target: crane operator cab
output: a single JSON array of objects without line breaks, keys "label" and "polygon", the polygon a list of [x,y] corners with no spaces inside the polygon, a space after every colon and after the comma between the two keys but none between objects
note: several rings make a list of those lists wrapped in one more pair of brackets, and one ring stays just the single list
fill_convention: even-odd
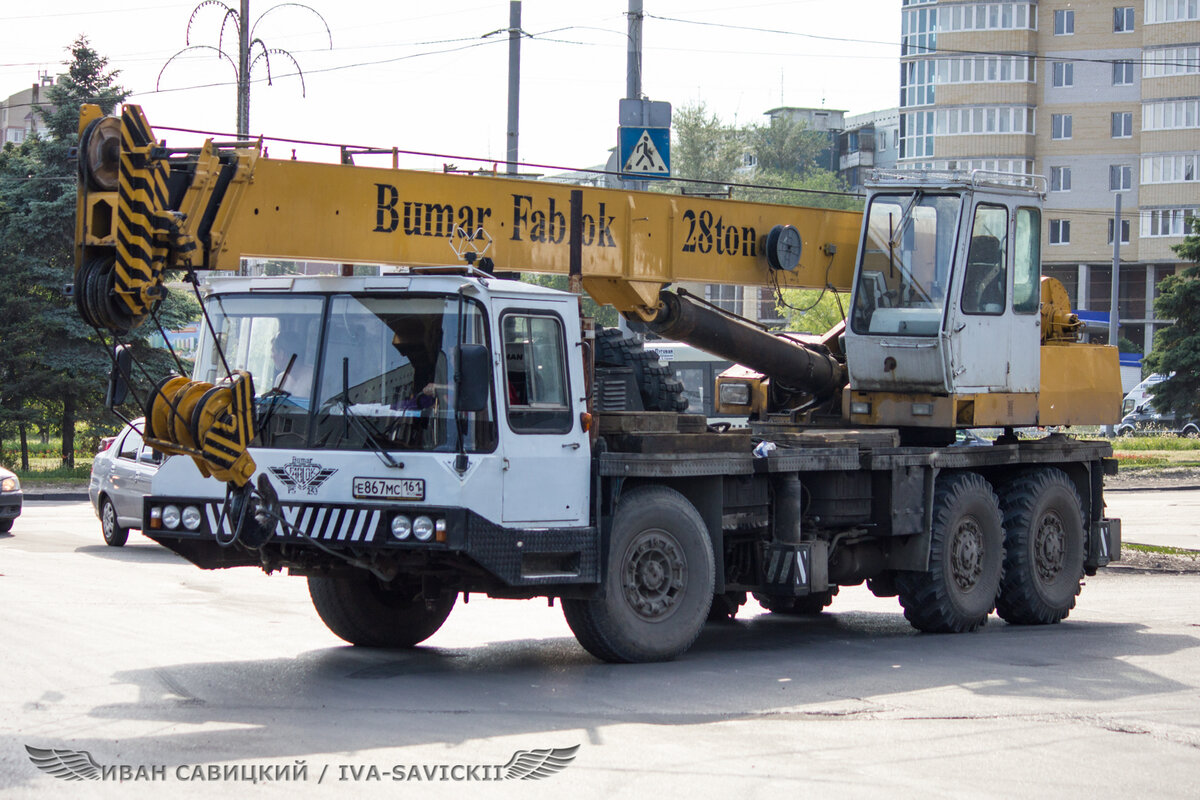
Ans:
[{"label": "crane operator cab", "polygon": [[1047,421],[1038,408],[1043,379],[1040,255],[1042,202],[1047,185],[1041,176],[974,171],[970,174],[914,172],[878,174],[868,188],[856,278],[845,337],[849,384],[844,412],[852,423],[947,428],[1063,423]]}]

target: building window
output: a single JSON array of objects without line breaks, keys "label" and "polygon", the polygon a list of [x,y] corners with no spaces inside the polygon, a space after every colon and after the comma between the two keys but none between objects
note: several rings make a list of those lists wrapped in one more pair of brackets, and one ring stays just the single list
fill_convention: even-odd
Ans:
[{"label": "building window", "polygon": [[758,288],[759,298],[757,313],[757,321],[764,323],[783,323],[785,319],[778,306],[774,290],[768,287],[762,287]]},{"label": "building window", "polygon": [[1140,214],[1141,222],[1141,237],[1150,237],[1183,236],[1187,231],[1187,221],[1198,213],[1196,209],[1177,208],[1157,209],[1147,209],[1143,207]]},{"label": "building window", "polygon": [[1143,77],[1150,78],[1200,74],[1200,46],[1196,45],[1160,48],[1145,51],[1143,62]]},{"label": "building window", "polygon": [[938,30],[944,32],[980,30],[1036,30],[1036,5],[1029,3],[1010,3],[969,3],[946,6],[938,18]]},{"label": "building window", "polygon": [[1070,221],[1063,219],[1051,219],[1049,222],[1049,243],[1052,245],[1065,245],[1070,243]]},{"label": "building window", "polygon": [[969,135],[1007,133],[1034,134],[1034,109],[1022,107],[966,107],[937,110],[935,119],[936,123],[935,131],[937,135]]},{"label": "building window", "polygon": [[743,286],[708,284],[705,288],[705,299],[709,302],[724,310],[740,316],[743,315]]},{"label": "building window", "polygon": [[[1127,217],[1121,220],[1121,244],[1130,244],[1131,228],[1130,220]],[[1113,237],[1115,222],[1114,218],[1109,218],[1107,224],[1107,244],[1113,244]]]},{"label": "building window", "polygon": [[1144,24],[1154,24],[1194,20],[1200,19],[1200,2],[1196,0],[1146,0]]},{"label": "building window", "polygon": [[1026,56],[989,56],[979,55],[975,56],[938,59],[936,73],[934,77],[936,83],[947,84],[997,82],[1031,82],[1035,80],[1034,60]]},{"label": "building window", "polygon": [[1057,166],[1050,168],[1050,191],[1057,192],[1066,192],[1071,190],[1071,167],[1065,167]]},{"label": "building window", "polygon": [[1175,153],[1150,156],[1144,156],[1141,161],[1141,172],[1140,183],[1145,184],[1159,184],[1195,182],[1200,171],[1200,156],[1194,153]]},{"label": "building window", "polygon": [[1072,138],[1072,116],[1069,114],[1052,114],[1052,139],[1057,140],[1064,140]]},{"label": "building window", "polygon": [[1054,87],[1068,87],[1073,86],[1073,63],[1069,62],[1054,62],[1052,81]]},{"label": "building window", "polygon": [[1067,35],[1072,35],[1074,32],[1074,10],[1056,10],[1054,13],[1054,35],[1058,36]]},{"label": "building window", "polygon": [[1132,188],[1132,167],[1128,165],[1110,165],[1110,191],[1125,191]]},{"label": "building window", "polygon": [[1134,66],[1132,61],[1128,60],[1120,60],[1114,62],[1112,66],[1112,84],[1115,86],[1132,85],[1134,81]]},{"label": "building window", "polygon": [[900,145],[900,158],[931,157],[934,153],[934,112],[930,111],[901,114]]},{"label": "building window", "polygon": [[1142,116],[1143,130],[1162,130],[1195,128],[1200,127],[1200,100],[1194,99],[1144,103]]},{"label": "building window", "polygon": [[1132,112],[1114,112],[1111,116],[1111,120],[1112,138],[1127,138],[1131,137],[1133,133],[1132,122]]},{"label": "building window", "polygon": [[1132,32],[1135,28],[1134,11],[1134,7],[1117,7],[1113,9],[1113,32],[1118,33]]}]

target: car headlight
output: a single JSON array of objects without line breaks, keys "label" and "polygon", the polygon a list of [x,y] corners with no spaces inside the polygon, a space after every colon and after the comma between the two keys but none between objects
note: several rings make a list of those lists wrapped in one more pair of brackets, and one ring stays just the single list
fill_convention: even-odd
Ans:
[{"label": "car headlight", "polygon": [[721,383],[719,389],[719,399],[720,403],[730,405],[749,405],[751,401],[751,393],[750,386],[745,383]]},{"label": "car headlight", "polygon": [[434,533],[434,522],[429,516],[419,516],[413,522],[413,535],[420,541],[424,542],[430,540]]},{"label": "car headlight", "polygon": [[17,492],[20,488],[20,483],[18,478],[14,476],[10,477],[7,477],[0,481],[0,492]]},{"label": "car headlight", "polygon": [[181,513],[179,507],[172,505],[167,505],[162,510],[162,522],[163,526],[169,529],[175,529],[179,527],[181,520]]},{"label": "car headlight", "polygon": [[184,527],[191,531],[195,531],[200,527],[202,520],[202,516],[200,510],[195,506],[188,506],[183,509],[181,517]]}]

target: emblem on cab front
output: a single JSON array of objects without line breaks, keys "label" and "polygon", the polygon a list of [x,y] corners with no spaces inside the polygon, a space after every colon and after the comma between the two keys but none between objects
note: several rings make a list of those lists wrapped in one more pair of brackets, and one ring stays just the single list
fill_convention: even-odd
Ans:
[{"label": "emblem on cab front", "polygon": [[336,468],[327,468],[308,458],[294,457],[291,461],[280,467],[269,467],[269,471],[286,486],[289,494],[303,491],[310,495],[315,495],[320,486],[328,480],[337,470]]}]

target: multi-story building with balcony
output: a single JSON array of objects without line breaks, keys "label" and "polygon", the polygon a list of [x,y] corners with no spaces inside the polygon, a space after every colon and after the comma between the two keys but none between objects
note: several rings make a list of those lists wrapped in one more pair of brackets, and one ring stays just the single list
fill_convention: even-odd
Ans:
[{"label": "multi-story building with balcony", "polygon": [[1170,248],[1185,236],[1185,222],[1200,206],[1200,0],[1056,0],[1052,2],[951,2],[943,0],[903,0],[899,166],[941,169],[989,169],[1040,173],[1049,179],[1042,250],[1044,273],[1063,280],[1078,310],[1110,311],[1114,236],[1119,240],[1118,301],[1120,337],[1147,351],[1155,330],[1168,322],[1154,318],[1153,303],[1158,282],[1182,266]]}]

